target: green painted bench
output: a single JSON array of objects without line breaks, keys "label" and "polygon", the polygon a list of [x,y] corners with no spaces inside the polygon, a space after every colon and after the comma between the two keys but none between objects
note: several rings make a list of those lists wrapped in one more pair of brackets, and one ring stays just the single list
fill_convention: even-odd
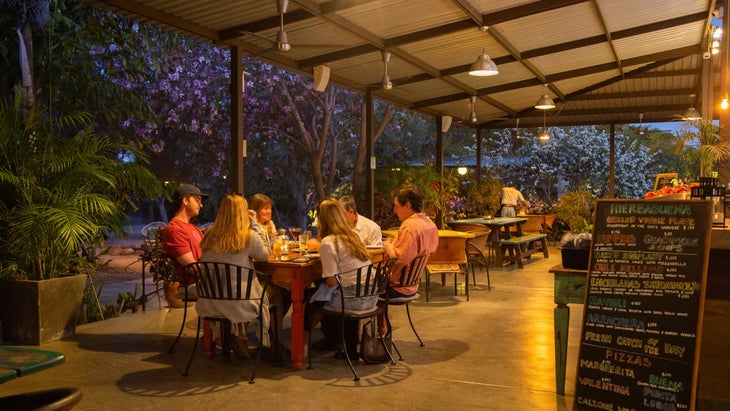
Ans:
[{"label": "green painted bench", "polygon": [[512,237],[505,239],[501,239],[500,243],[503,254],[503,261],[516,262],[520,268],[524,268],[524,261],[532,256],[532,254],[542,251],[545,258],[549,258],[547,243],[547,234],[528,234],[517,237]]},{"label": "green painted bench", "polygon": [[65,357],[62,353],[28,348],[9,346],[0,346],[0,383],[14,378],[8,371],[15,373],[17,377],[20,377],[61,364],[65,363]]}]

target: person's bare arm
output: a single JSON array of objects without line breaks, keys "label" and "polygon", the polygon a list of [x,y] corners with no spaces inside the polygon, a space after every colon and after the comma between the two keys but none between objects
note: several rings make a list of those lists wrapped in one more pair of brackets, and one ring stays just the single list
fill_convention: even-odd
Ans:
[{"label": "person's bare arm", "polygon": [[189,252],[175,258],[178,263],[184,267],[185,266],[196,261],[194,257],[192,252]]}]

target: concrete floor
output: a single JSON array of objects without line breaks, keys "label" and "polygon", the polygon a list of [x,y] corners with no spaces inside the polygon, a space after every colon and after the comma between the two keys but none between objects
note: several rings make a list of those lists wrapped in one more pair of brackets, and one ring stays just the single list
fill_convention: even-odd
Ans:
[{"label": "concrete floor", "polygon": [[[514,266],[491,270],[492,290],[487,291],[485,274],[477,274],[478,285],[471,287],[471,301],[467,302],[462,291],[459,296],[453,296],[453,283],[432,285],[432,300],[425,303],[425,297],[411,305],[411,313],[426,346],[420,348],[408,325],[404,307],[391,308],[395,338],[406,360],[393,365],[356,365],[362,380],[354,382],[346,363],[318,352],[313,370],[294,371],[262,361],[254,386],[246,383],[254,361],[234,360],[225,364],[219,356],[207,361],[201,353],[196,354],[189,378],[181,375],[192,347],[195,319],[188,321],[185,336],[174,354],[166,353],[181,323],[182,310],[148,306],[147,311],[78,327],[74,339],[44,344],[38,348],[63,352],[66,356],[66,364],[4,383],[0,387],[0,396],[57,387],[77,387],[84,393],[77,410],[173,410],[255,409],[278,410],[317,409],[331,410],[399,409],[408,410],[458,409],[555,411],[572,409],[579,333],[582,319],[582,305],[571,305],[566,396],[555,394],[553,327],[553,282],[548,270],[561,261],[558,249],[551,249],[549,260],[536,254],[523,270]],[[727,381],[730,301],[709,300],[707,304],[703,339],[698,410],[730,410],[730,395],[725,388]]]}]

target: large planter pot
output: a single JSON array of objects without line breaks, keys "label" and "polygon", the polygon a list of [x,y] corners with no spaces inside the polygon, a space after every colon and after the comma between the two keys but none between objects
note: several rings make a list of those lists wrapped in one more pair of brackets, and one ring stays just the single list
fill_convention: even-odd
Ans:
[{"label": "large planter pot", "polygon": [[2,324],[2,340],[7,343],[39,345],[39,344],[66,338],[74,335],[77,323],[81,310],[84,292],[87,280],[87,275],[77,275],[37,281],[0,279],[0,320]]},{"label": "large planter pot", "polygon": [[590,249],[572,248],[561,248],[562,264],[564,268],[577,269],[584,270],[588,268],[589,263]]}]

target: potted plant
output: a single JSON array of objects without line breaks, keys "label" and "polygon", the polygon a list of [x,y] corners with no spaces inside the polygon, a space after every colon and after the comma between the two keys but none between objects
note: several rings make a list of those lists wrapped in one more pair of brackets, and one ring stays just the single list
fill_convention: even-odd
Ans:
[{"label": "potted plant", "polygon": [[[73,334],[80,311],[88,274],[94,271],[94,262],[87,259],[83,250],[103,241],[103,231],[116,231],[121,233],[127,207],[133,198],[151,197],[161,191],[160,183],[139,162],[146,159],[135,147],[114,138],[97,135],[90,126],[92,116],[83,113],[51,119],[39,104],[24,111],[19,93],[14,102],[0,101],[0,310],[3,340],[23,344],[36,344],[61,338]],[[138,162],[123,162],[119,160],[121,154],[136,158]]]},{"label": "potted plant", "polygon": [[[162,281],[165,298],[171,308],[182,308],[185,304],[177,295],[180,284],[177,277],[175,264],[171,257],[164,252],[162,245],[162,231],[158,231],[157,239],[153,241],[146,241],[143,247],[142,260],[149,268],[153,281],[156,284],[155,289],[159,289],[159,283]],[[142,296],[143,302],[146,302],[147,296]],[[195,303],[188,302],[189,307]]]},{"label": "potted plant", "polygon": [[468,183],[466,197],[471,209],[475,216],[494,216],[500,207],[501,191],[503,185],[498,179],[491,177],[482,177],[482,179]]},{"label": "potted plant", "polygon": [[587,269],[592,237],[592,209],[594,197],[585,187],[577,190],[568,192],[563,195],[555,207],[556,219],[560,220],[567,229],[562,235],[559,246],[561,253],[564,268]]},{"label": "potted plant", "polygon": [[678,138],[675,143],[675,150],[679,152],[689,149],[691,152],[696,154],[699,165],[699,175],[702,177],[709,177],[719,162],[730,158],[730,143],[720,137],[719,129],[712,120],[701,119],[696,121],[686,121],[679,133]]}]

